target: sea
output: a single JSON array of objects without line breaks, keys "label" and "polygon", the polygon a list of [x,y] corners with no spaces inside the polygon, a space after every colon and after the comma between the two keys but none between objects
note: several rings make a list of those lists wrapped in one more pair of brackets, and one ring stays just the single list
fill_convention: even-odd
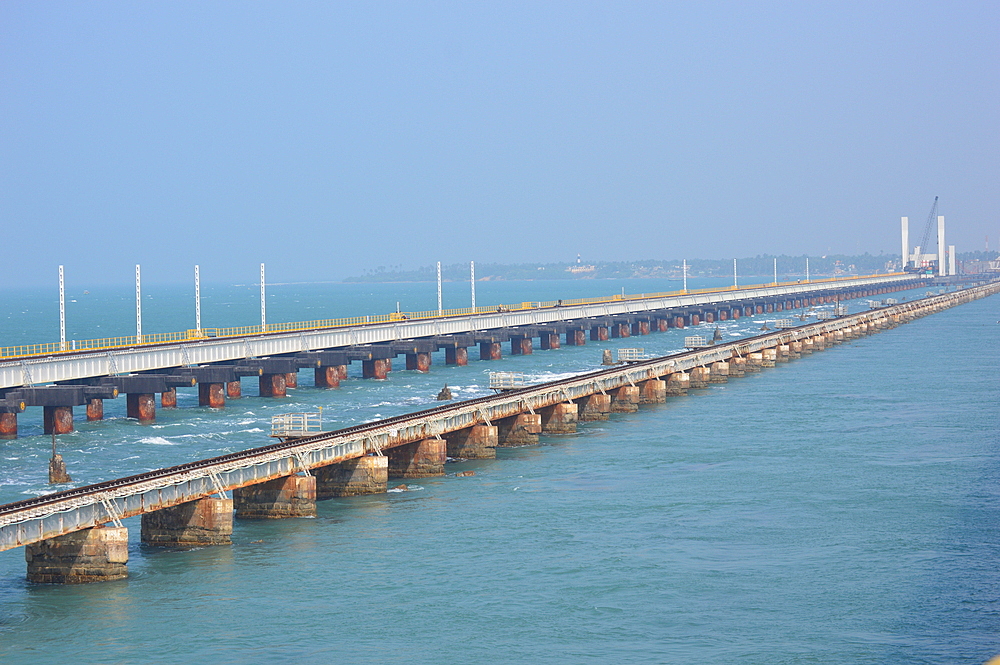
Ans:
[{"label": "sea", "polygon": [[[422,664],[515,663],[980,664],[1000,652],[1000,297],[978,300],[754,374],[596,423],[582,423],[574,435],[543,437],[539,446],[498,450],[497,459],[452,463],[445,477],[391,482],[387,494],[322,501],[315,519],[236,522],[232,546],[169,552],[139,544],[139,518],[130,519],[129,579],[74,587],[28,584],[23,549],[0,552],[0,664],[57,663],[295,663]],[[74,432],[57,439],[75,486],[268,444],[272,415],[321,409],[328,430],[431,407],[445,383],[458,400],[487,395],[489,371],[520,371],[533,383],[595,370],[605,349],[636,348],[658,355],[680,351],[686,334],[741,338],[806,311],[796,310],[635,337],[520,355],[483,363],[474,352],[467,367],[445,366],[443,352],[434,354],[430,373],[406,371],[400,358],[386,381],[363,380],[356,362],[339,389],[316,389],[307,370],[285,400],[258,398],[255,379],[244,379],[244,397],[216,410],[198,406],[195,389],[179,389],[178,409],[158,409],[155,425],[126,420],[124,399],[105,401],[105,421],[89,424],[78,407]],[[302,321],[437,308],[435,284],[268,284],[267,321]],[[19,414],[20,439],[0,442],[0,504],[48,493],[47,464],[52,442],[42,431],[40,407]],[[478,305],[672,291],[678,282],[651,280],[485,281],[476,285]],[[68,340],[135,334],[133,286],[77,288],[66,288]],[[0,290],[0,346],[58,341],[58,290]],[[260,323],[258,284],[207,284],[202,286],[202,326],[223,327]],[[193,287],[143,285],[143,330],[148,333],[194,328]],[[444,308],[469,305],[470,284],[444,283]],[[846,302],[851,313],[869,309],[867,299]],[[890,295],[911,300],[927,292],[919,289]],[[691,280],[690,289],[725,284]]]}]

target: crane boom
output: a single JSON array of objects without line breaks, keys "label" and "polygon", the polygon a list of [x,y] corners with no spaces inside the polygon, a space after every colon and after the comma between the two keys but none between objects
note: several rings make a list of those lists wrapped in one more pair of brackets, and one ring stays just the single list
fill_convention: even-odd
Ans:
[{"label": "crane boom", "polygon": [[[935,196],[931,211],[928,216],[921,243],[919,246],[921,254],[929,254],[929,244],[933,235],[938,208],[938,196]],[[920,260],[918,256],[918,265]]]}]

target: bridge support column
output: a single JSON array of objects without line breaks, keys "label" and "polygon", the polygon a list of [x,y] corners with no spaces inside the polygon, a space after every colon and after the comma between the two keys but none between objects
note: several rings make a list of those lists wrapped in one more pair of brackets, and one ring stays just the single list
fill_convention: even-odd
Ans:
[{"label": "bridge support column", "polygon": [[609,420],[612,407],[612,399],[611,395],[600,393],[596,393],[586,397],[575,400],[578,406],[578,421],[584,422]]},{"label": "bridge support column", "polygon": [[468,364],[468,351],[466,347],[449,347],[445,349],[446,365],[467,366]]},{"label": "bridge support column", "polygon": [[153,512],[144,513],[141,518],[141,541],[146,544],[163,547],[184,548],[231,544],[231,536],[233,529],[233,500],[214,497],[206,497]]},{"label": "bridge support column", "polygon": [[290,372],[285,374],[286,388],[298,388],[298,372]]},{"label": "bridge support column", "polygon": [[459,430],[446,434],[447,448],[447,455],[451,457],[470,459],[493,459],[496,455],[496,448],[498,444],[498,426],[477,425],[472,427]]},{"label": "bridge support column", "polygon": [[362,360],[362,372],[363,378],[369,378],[379,380],[386,380],[389,371],[388,360],[380,359],[375,359],[371,360]]},{"label": "bridge support column", "polygon": [[656,327],[659,332],[665,332],[669,330],[669,320],[664,318],[656,318]]},{"label": "bridge support column", "polygon": [[175,387],[170,387],[161,394],[160,404],[162,408],[177,408],[177,393]]},{"label": "bridge support column", "polygon": [[541,414],[524,413],[497,421],[498,437],[498,446],[503,447],[514,447],[532,445],[537,445],[539,441],[539,435],[542,430],[542,418]]},{"label": "bridge support column", "polygon": [[269,397],[282,398],[287,396],[286,387],[286,373],[280,373],[268,374],[266,373],[259,376],[259,396],[264,397]]},{"label": "bridge support column", "polygon": [[581,329],[582,330],[570,330],[566,332],[566,342],[567,346],[582,346],[586,344],[586,335],[585,331]]},{"label": "bridge support column", "polygon": [[674,396],[682,396],[687,394],[689,388],[691,387],[690,374],[686,372],[675,372],[668,375],[667,380],[667,395]]},{"label": "bridge support column", "polygon": [[612,392],[612,396],[611,411],[615,413],[626,413],[637,412],[640,399],[640,391],[638,387],[632,386],[626,386],[619,388]]},{"label": "bridge support column", "polygon": [[740,378],[745,376],[747,363],[746,358],[738,356],[730,357],[729,366],[729,376],[732,377]]},{"label": "bridge support column", "polygon": [[682,314],[674,317],[674,322],[673,327],[681,329],[685,328],[685,318]]},{"label": "bridge support column", "polygon": [[532,337],[512,336],[511,339],[511,355],[528,355],[532,354]]},{"label": "bridge support column", "polygon": [[700,314],[696,313],[689,314],[690,326],[695,326],[700,325],[701,321]]},{"label": "bridge support column", "polygon": [[775,311],[774,308],[774,304],[769,302],[770,303],[766,303],[765,307],[766,309],[766,313],[772,313]]},{"label": "bridge support column", "polygon": [[797,341],[789,343],[789,358],[794,359],[800,358],[802,354],[802,342]]},{"label": "bridge support column", "polygon": [[800,341],[801,347],[801,352],[803,355],[807,354],[811,354],[814,350],[814,343],[812,338],[807,338]]},{"label": "bridge support column", "polygon": [[206,406],[212,408],[223,408],[225,405],[225,387],[223,383],[198,383],[199,399],[199,406]]},{"label": "bridge support column", "polygon": [[611,326],[611,338],[627,338],[631,336],[631,326],[627,323],[618,323]]},{"label": "bridge support column", "polygon": [[429,372],[431,365],[431,354],[427,352],[419,352],[415,353],[406,354],[406,370],[414,370],[422,372]]},{"label": "bridge support column", "polygon": [[788,362],[790,359],[790,346],[786,344],[780,344],[776,348],[775,362]]},{"label": "bridge support column", "polygon": [[65,434],[73,431],[73,410],[71,406],[43,406],[43,430],[45,434]]},{"label": "bridge support column", "polygon": [[235,508],[235,519],[278,519],[316,516],[316,476],[307,476],[291,475],[266,482],[234,490],[233,495],[233,504]]},{"label": "bridge support column", "polygon": [[317,499],[324,499],[382,493],[387,492],[388,472],[388,456],[366,456],[339,463],[313,469],[312,471],[316,479]]},{"label": "bridge support column", "polygon": [[729,377],[730,367],[729,363],[722,361],[718,361],[710,365],[710,383],[726,383]]},{"label": "bridge support column", "polygon": [[239,399],[242,395],[242,383],[240,378],[226,383],[226,388],[227,398],[232,399]]},{"label": "bridge support column", "polygon": [[762,367],[774,367],[777,361],[777,347],[772,347],[770,348],[766,348],[761,350],[762,358]]},{"label": "bridge support column", "polygon": [[689,375],[689,387],[696,389],[706,388],[709,385],[711,377],[709,368],[705,367],[695,367],[690,370]]},{"label": "bridge support column", "polygon": [[395,478],[419,478],[441,476],[445,475],[444,467],[447,456],[447,445],[445,440],[432,438],[414,442],[386,450],[388,462],[388,477]]},{"label": "bridge support column", "polygon": [[127,527],[94,527],[55,537],[25,546],[25,558],[27,565],[27,580],[34,583],[57,584],[76,584],[127,579],[128,543]]},{"label": "bridge support column", "polygon": [[18,434],[17,421],[17,413],[0,413],[0,440],[12,440],[16,439]]},{"label": "bridge support column", "polygon": [[731,315],[733,320],[737,320],[742,317],[743,312],[741,307],[734,307],[731,311]]},{"label": "bridge support column", "polygon": [[540,345],[543,350],[556,350],[560,348],[560,338],[558,333],[542,333],[540,339]]},{"label": "bridge support column", "polygon": [[98,421],[103,420],[104,414],[103,398],[90,398],[86,406],[86,416],[88,421]]},{"label": "bridge support column", "polygon": [[715,313],[709,309],[704,312],[704,319],[706,323],[711,323],[715,322]]},{"label": "bridge support column", "polygon": [[314,378],[315,386],[319,388],[335,388],[339,387],[341,379],[339,370],[337,366],[319,367],[314,369]]},{"label": "bridge support column", "polygon": [[577,432],[578,410],[576,403],[571,402],[569,403],[561,403],[540,409],[542,428],[542,432],[546,434],[562,434],[573,433]]},{"label": "bridge support column", "polygon": [[491,342],[485,341],[480,343],[480,360],[502,360],[502,345],[498,342]]},{"label": "bridge support column", "polygon": [[755,352],[747,354],[746,372],[759,372],[763,366],[763,355],[759,352]]},{"label": "bridge support column", "polygon": [[640,384],[640,404],[666,403],[666,382],[659,379],[650,379]]},{"label": "bridge support column", "polygon": [[590,337],[591,341],[607,341],[609,338],[609,331],[607,326],[595,326],[591,328]]}]

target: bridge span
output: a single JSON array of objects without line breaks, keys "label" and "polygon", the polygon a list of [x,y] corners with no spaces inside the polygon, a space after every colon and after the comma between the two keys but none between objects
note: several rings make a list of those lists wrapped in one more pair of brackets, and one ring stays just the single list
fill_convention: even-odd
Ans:
[{"label": "bridge span", "polygon": [[142,514],[142,541],[152,545],[183,547],[230,543],[234,507],[236,518],[281,518],[315,514],[315,499],[386,491],[386,478],[443,476],[446,457],[493,458],[496,447],[537,443],[538,433],[574,433],[578,421],[607,419],[610,412],[638,411],[639,404],[663,402],[670,396],[768,367],[852,338],[874,333],[943,309],[1000,292],[1000,281],[957,291],[661,358],[656,358],[335,431],[293,437],[288,432],[280,443],[0,506],[0,551],[27,545],[28,579],[40,582],[85,582],[126,577],[127,531],[120,520]]},{"label": "bridge span", "polygon": [[913,288],[924,283],[924,278],[910,274],[894,274],[669,294],[647,294],[603,299],[523,303],[517,305],[413,314],[394,314],[337,321],[275,324],[237,329],[192,331],[80,343],[74,349],[51,343],[2,349],[0,357],[0,438],[17,438],[17,415],[28,406],[43,406],[44,432],[59,435],[73,431],[73,406],[86,406],[88,421],[103,419],[103,400],[127,394],[127,416],[146,423],[155,421],[157,392],[161,395],[161,407],[177,407],[176,388],[198,386],[200,405],[219,408],[242,394],[241,377],[258,376],[261,397],[285,397],[287,388],[296,386],[299,369],[313,368],[317,387],[338,387],[352,361],[361,360],[364,378],[385,379],[395,356],[406,355],[406,369],[429,371],[432,352],[445,349],[447,364],[467,365],[469,347],[479,346],[480,360],[499,360],[502,356],[501,343],[509,342],[512,355],[532,353],[533,338],[539,338],[542,350],[560,348],[562,334],[567,345],[583,345],[589,339],[597,341],[769,312],[774,312]]}]

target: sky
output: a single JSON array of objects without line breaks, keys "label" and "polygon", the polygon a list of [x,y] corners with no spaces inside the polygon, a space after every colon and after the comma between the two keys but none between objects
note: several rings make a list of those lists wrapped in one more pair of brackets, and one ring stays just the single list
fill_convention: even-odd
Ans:
[{"label": "sky", "polygon": [[264,261],[270,281],[329,281],[383,266],[418,267],[434,263],[568,261],[743,257],[760,254],[899,253],[899,216],[911,217],[911,235],[920,236],[935,195],[957,251],[1000,247],[1000,2],[308,2],[50,2],[7,0],[0,4],[0,240],[7,285],[54,283],[60,263],[75,283],[129,284],[139,263],[146,282],[187,282],[198,263],[204,281],[254,282]]}]

